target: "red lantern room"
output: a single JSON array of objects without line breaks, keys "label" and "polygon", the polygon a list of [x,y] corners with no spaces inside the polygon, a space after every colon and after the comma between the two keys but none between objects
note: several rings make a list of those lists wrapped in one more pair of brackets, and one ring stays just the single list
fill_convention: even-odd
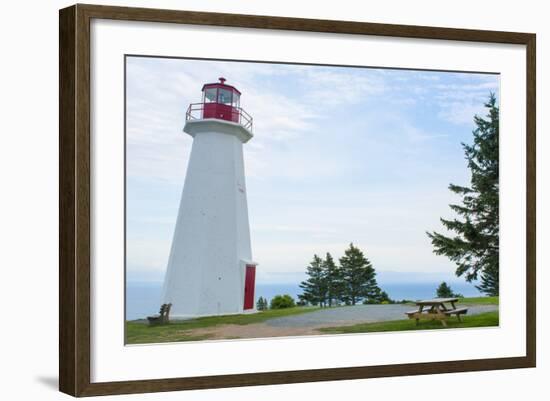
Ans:
[{"label": "red lantern room", "polygon": [[191,104],[187,112],[186,120],[205,119],[218,119],[233,122],[241,125],[252,132],[252,118],[240,106],[240,100],[241,92],[233,86],[225,84],[226,78],[220,77],[218,82],[204,84],[202,90],[202,103]]},{"label": "red lantern room", "polygon": [[240,104],[240,98],[241,92],[236,89],[235,87],[225,84],[226,79],[220,76],[219,82],[206,84],[202,87],[203,97],[202,101],[204,105],[203,114],[203,118],[214,118],[237,122],[238,122],[238,111]]}]

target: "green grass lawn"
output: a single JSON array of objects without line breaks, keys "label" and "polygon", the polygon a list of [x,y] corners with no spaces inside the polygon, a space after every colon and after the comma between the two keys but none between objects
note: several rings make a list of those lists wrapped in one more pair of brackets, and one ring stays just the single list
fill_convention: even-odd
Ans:
[{"label": "green grass lawn", "polygon": [[499,297],[497,296],[495,297],[478,297],[460,298],[457,304],[474,305],[499,305]]},{"label": "green grass lawn", "polygon": [[[494,297],[468,297],[460,298],[456,304],[457,308],[461,305],[499,305],[499,297],[498,296]],[[405,304],[411,305],[415,305],[415,301],[410,301]]]},{"label": "green grass lawn", "polygon": [[[149,326],[146,320],[126,321],[126,344],[134,344],[191,341],[205,340],[209,338],[209,334],[199,334],[191,330],[196,329],[202,329],[226,324],[245,325],[264,322],[269,319],[312,312],[321,309],[317,307],[296,307],[292,308],[269,310],[251,314],[243,314],[205,317],[187,320],[172,320],[169,325]],[[405,319],[383,322],[358,324],[351,326],[331,327],[321,328],[320,332],[329,334],[378,332],[435,329],[444,329],[440,321],[421,321],[417,327],[414,320]],[[463,322],[458,322],[457,317],[452,317],[447,320],[448,328],[485,327],[499,325],[499,312],[488,312],[483,314],[463,316]],[[473,298],[461,298],[456,307],[472,305],[499,305],[499,297],[475,297]]]},{"label": "green grass lawn", "polygon": [[[445,329],[439,321],[421,321],[417,326],[414,319],[407,319],[382,322],[357,324],[352,326],[328,327],[319,329],[321,332],[334,334],[357,333],[382,332],[393,331],[424,330],[431,329]],[[447,328],[461,328],[482,327],[499,326],[499,313],[496,311],[473,315],[464,315],[461,317],[462,321],[460,323],[456,317],[449,318],[447,321]]]},{"label": "green grass lawn", "polygon": [[301,314],[315,311],[320,309],[317,307],[293,307],[295,308],[277,309],[272,309],[256,313],[248,314],[228,315],[204,317],[187,320],[172,320],[169,325],[149,326],[145,320],[126,321],[126,344],[132,344],[155,343],[166,342],[193,341],[208,339],[208,335],[192,335],[189,330],[200,328],[206,328],[220,325],[229,324],[244,325],[263,322],[269,319],[286,316]]}]

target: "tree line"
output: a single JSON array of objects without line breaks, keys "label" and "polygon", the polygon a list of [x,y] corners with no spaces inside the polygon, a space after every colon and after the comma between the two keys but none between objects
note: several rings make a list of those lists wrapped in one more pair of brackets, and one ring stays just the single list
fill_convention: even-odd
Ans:
[{"label": "tree line", "polygon": [[388,303],[393,302],[389,298],[387,293],[381,290],[376,281],[376,273],[371,262],[367,259],[362,251],[351,243],[337,264],[331,254],[327,252],[324,259],[315,254],[306,271],[308,278],[299,285],[304,292],[298,296],[300,305],[318,305],[322,307],[330,307],[341,304],[354,305],[360,302],[367,303]]}]

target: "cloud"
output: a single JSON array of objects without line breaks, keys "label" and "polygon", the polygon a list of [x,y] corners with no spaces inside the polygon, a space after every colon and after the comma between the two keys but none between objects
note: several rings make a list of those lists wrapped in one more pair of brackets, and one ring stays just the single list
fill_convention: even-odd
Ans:
[{"label": "cloud", "polygon": [[429,133],[415,127],[409,124],[404,126],[404,131],[409,141],[415,143],[419,142],[423,142],[443,138],[448,138],[449,136],[448,134],[440,133]]},{"label": "cloud", "polygon": [[381,76],[375,72],[359,74],[356,71],[347,69],[308,69],[305,79],[307,80],[308,86],[306,93],[306,101],[316,104],[321,104],[331,106],[348,105],[362,102],[375,96],[384,93],[387,89]]},{"label": "cloud", "polygon": [[487,110],[479,102],[467,101],[447,101],[442,106],[441,110],[437,116],[454,124],[467,125],[473,125],[473,116],[478,115],[483,116]]},{"label": "cloud", "polygon": [[484,116],[486,112],[484,105],[487,101],[490,93],[494,93],[498,95],[499,87],[499,81],[496,76],[492,76],[493,79],[486,81],[483,75],[476,82],[445,84],[439,84],[435,86],[436,92],[434,97],[438,101],[440,108],[438,115],[441,118],[454,124],[463,125],[472,125],[474,115]]}]

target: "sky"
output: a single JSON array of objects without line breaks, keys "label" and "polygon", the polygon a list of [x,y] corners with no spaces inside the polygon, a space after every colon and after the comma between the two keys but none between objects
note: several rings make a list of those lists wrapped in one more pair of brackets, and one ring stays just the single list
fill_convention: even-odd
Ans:
[{"label": "sky", "polygon": [[295,283],[304,279],[304,271],[314,255],[329,252],[337,259],[352,242],[362,250],[380,275],[394,281],[432,279],[454,280],[455,265],[445,257],[435,255],[425,231],[445,232],[438,218],[454,216],[447,205],[461,201],[447,189],[450,183],[468,185],[470,177],[461,143],[471,143],[474,115],[487,115],[483,105],[492,91],[498,98],[499,75],[365,68],[139,57],[126,57],[126,160],[127,274],[130,281],[161,281],[165,271],[193,138],[182,131],[188,104],[200,102],[202,85],[222,77],[242,92],[241,105],[254,119],[254,138],[244,145],[245,170],[253,259],[258,262],[257,283]]}]

